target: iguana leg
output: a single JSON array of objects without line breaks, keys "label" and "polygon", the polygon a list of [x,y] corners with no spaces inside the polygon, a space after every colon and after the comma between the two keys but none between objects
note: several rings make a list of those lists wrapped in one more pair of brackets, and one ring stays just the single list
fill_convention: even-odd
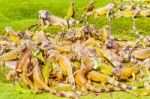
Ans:
[{"label": "iguana leg", "polygon": [[34,86],[35,93],[40,93],[40,91],[36,85],[35,83]]},{"label": "iguana leg", "polygon": [[89,92],[88,91],[85,87],[82,87],[81,89],[85,95],[88,95]]},{"label": "iguana leg", "polygon": [[150,75],[149,68],[147,66],[146,68],[146,72],[149,77]]},{"label": "iguana leg", "polygon": [[146,81],[144,82],[144,86],[146,90],[146,91],[143,92],[139,95],[141,96],[145,96],[150,94],[150,86],[148,82]]},{"label": "iguana leg", "polygon": [[44,22],[46,23],[46,27],[50,26],[50,22],[47,20]]},{"label": "iguana leg", "polygon": [[91,84],[91,80],[89,79],[88,78],[88,83]]},{"label": "iguana leg", "polygon": [[57,74],[58,79],[61,80],[63,79],[63,75],[61,69]]},{"label": "iguana leg", "polygon": [[141,77],[140,80],[142,81],[144,77],[144,73],[142,69],[140,69],[140,73]]},{"label": "iguana leg", "polygon": [[88,82],[91,86],[91,77],[89,76],[87,76],[88,80]]},{"label": "iguana leg", "polygon": [[134,73],[132,73],[132,81],[131,79],[132,83],[131,85],[134,85],[135,84],[135,80],[136,78]]},{"label": "iguana leg", "polygon": [[66,77],[66,81],[64,82],[68,83],[69,81],[69,77]]},{"label": "iguana leg", "polygon": [[136,79],[135,73],[132,73],[132,83],[134,83]]},{"label": "iguana leg", "polygon": [[146,46],[144,42],[142,42],[143,48],[146,48]]},{"label": "iguana leg", "polygon": [[101,82],[102,87],[106,88],[105,87],[105,82]]},{"label": "iguana leg", "polygon": [[136,96],[140,96],[139,95],[131,90],[126,89],[125,91]]},{"label": "iguana leg", "polygon": [[144,83],[144,86],[146,90],[150,90],[150,86],[148,82],[146,80]]},{"label": "iguana leg", "polygon": [[116,80],[118,80],[118,77],[115,75],[114,74],[112,78]]},{"label": "iguana leg", "polygon": [[45,24],[44,25],[44,20],[40,20],[41,25],[44,26]]}]

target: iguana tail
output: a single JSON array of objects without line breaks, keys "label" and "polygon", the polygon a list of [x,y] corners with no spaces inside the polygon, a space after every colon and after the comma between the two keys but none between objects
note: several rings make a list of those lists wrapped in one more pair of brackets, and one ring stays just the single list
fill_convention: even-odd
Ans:
[{"label": "iguana tail", "polygon": [[108,92],[121,91],[123,89],[119,88],[111,88],[113,87],[107,88],[98,88],[91,85],[87,83],[86,85],[85,85],[88,90],[93,91],[99,93]]},{"label": "iguana tail", "polygon": [[110,77],[108,80],[109,83],[122,89],[126,90],[126,89],[130,90],[142,88],[145,86],[132,86],[121,83],[117,81],[113,78]]}]

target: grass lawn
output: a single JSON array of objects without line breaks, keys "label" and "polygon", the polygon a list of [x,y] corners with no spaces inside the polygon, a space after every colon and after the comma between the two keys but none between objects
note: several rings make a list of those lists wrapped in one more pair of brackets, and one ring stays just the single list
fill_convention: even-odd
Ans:
[{"label": "grass lawn", "polygon": [[[69,0],[0,0],[0,34],[4,34],[5,33],[4,28],[6,26],[12,26],[15,30],[19,30],[23,31],[24,30],[31,25],[36,23],[40,20],[38,20],[38,16],[37,14],[40,9],[45,9],[58,16],[63,17],[65,16],[69,5]],[[17,86],[13,86],[10,82],[6,80],[4,75],[7,71],[7,69],[0,69],[0,99],[50,99],[54,99],[58,98],[58,97],[45,93],[39,94],[37,95],[33,93],[29,90],[27,89],[23,89]],[[132,31],[132,22],[131,18],[119,18],[115,20],[114,19],[113,24],[112,31],[115,36],[123,38],[128,40],[135,39],[135,35]],[[144,35],[146,35],[150,34],[150,26],[149,21],[150,23],[150,18],[140,18],[137,22],[137,26],[139,31]],[[123,92],[117,92],[113,93],[113,99],[149,99],[150,97],[136,97],[130,94]],[[90,19],[90,23],[96,24],[98,27],[102,27],[105,24],[107,24],[107,18],[105,17],[101,17],[96,19],[92,17]],[[76,2],[76,6],[78,12],[76,16],[80,16],[81,12],[82,12],[84,7],[88,2],[88,0],[75,0]],[[92,94],[85,97],[82,98],[84,99],[93,99],[91,98],[98,99],[111,99],[110,94],[106,93],[104,94],[99,95],[101,96],[96,96]],[[96,7],[102,6],[107,4],[109,0],[99,0],[99,3],[96,4]],[[55,33],[55,30],[51,31]],[[76,17],[77,19],[80,17]]]}]

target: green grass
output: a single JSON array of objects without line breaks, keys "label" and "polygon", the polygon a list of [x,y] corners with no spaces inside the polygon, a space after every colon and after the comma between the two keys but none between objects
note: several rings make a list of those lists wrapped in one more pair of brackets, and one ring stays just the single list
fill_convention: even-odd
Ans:
[{"label": "green grass", "polygon": [[[31,25],[39,22],[38,19],[38,14],[37,14],[40,9],[45,9],[58,16],[63,17],[65,16],[68,9],[69,3],[70,0],[0,0],[0,34],[4,34],[5,32],[4,28],[7,26],[11,26],[16,30],[20,30],[22,31],[29,27]],[[132,22],[131,18],[118,18],[120,19],[115,19],[112,26],[112,31],[115,36],[120,37],[124,39],[135,39],[135,36],[133,32],[132,31]],[[137,22],[137,26],[139,31],[144,35],[150,34],[150,23],[149,25],[150,18],[140,18]],[[83,11],[84,7],[88,2],[88,0],[76,0],[76,5],[75,5],[77,10],[76,17],[78,19],[80,18],[81,14]],[[103,25],[107,24],[107,18],[105,17],[96,18],[91,17],[90,19],[90,23],[96,24],[98,27],[102,27]],[[96,7],[98,7],[103,6],[107,4],[109,0],[100,0],[98,1],[100,2],[96,3]]]},{"label": "green grass", "polygon": [[[12,26],[16,31],[21,30],[19,31],[23,31],[31,25],[39,22],[37,12],[41,9],[45,9],[58,16],[63,17],[65,16],[69,5],[69,0],[0,0],[0,34],[4,34],[5,32],[4,28],[7,26]],[[48,98],[53,99],[59,98],[58,97],[48,94],[50,93],[35,94],[30,90],[21,88],[17,86],[12,85],[10,82],[5,79],[5,74],[7,73],[8,69],[0,69],[0,99],[50,99]],[[118,18],[113,21],[112,28],[113,35],[129,40],[130,39],[135,39],[135,35],[132,31],[132,22],[131,18]],[[149,21],[150,23],[150,18],[139,18],[136,25],[137,25],[139,31],[144,35],[149,35],[150,33],[150,26]],[[136,97],[130,94],[123,92],[117,92],[113,93],[113,99],[149,99],[150,97]],[[102,27],[103,25],[107,24],[107,19],[106,17],[102,17],[98,18],[90,17],[89,23],[94,24],[98,27]],[[76,2],[77,13],[76,18],[79,19],[83,10],[84,6],[88,3],[88,0],[75,0]],[[104,94],[99,95],[101,96],[96,96],[92,94],[89,95],[85,97],[82,98],[84,99],[92,99],[90,98],[99,99],[111,99],[110,94],[106,93]],[[100,0],[98,1],[100,2],[96,3],[96,7],[103,6],[107,4],[109,0]],[[57,27],[52,27],[50,31],[51,31],[52,34],[59,31],[61,30],[56,28]]]}]

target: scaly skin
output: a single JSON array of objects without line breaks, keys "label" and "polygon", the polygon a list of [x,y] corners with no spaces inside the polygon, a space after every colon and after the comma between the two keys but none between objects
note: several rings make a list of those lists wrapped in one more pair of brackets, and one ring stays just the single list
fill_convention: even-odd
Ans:
[{"label": "scaly skin", "polygon": [[119,67],[123,64],[121,63],[125,60],[123,58],[110,50],[105,48],[99,50],[102,54],[105,59],[110,63],[113,65],[111,66],[118,67]]},{"label": "scaly skin", "polygon": [[20,38],[18,34],[16,34],[18,33],[14,31],[12,27],[5,27],[6,33],[7,36],[8,34],[9,39],[16,44],[19,44],[20,42]]},{"label": "scaly skin", "polygon": [[27,75],[28,64],[29,66],[30,60],[28,59],[26,59],[26,63],[25,61],[23,68],[23,71],[21,75],[21,79],[22,81],[24,86],[31,87],[29,88],[34,89],[34,86],[32,82],[27,76],[26,73]]},{"label": "scaly skin", "polygon": [[130,66],[132,67],[124,67],[120,69],[120,79],[124,80],[128,80],[130,76],[131,77],[132,76],[133,77],[133,81],[135,81],[135,74],[139,72],[139,71],[138,67],[134,66]]},{"label": "scaly skin", "polygon": [[112,76],[113,74],[113,67],[111,65],[102,63],[100,65],[100,72],[107,75]]},{"label": "scaly skin", "polygon": [[49,74],[52,70],[53,66],[52,68],[53,58],[50,56],[49,56],[45,63],[43,68],[42,69],[42,73],[44,80],[44,81],[48,86],[49,77],[50,75]]},{"label": "scaly skin", "polygon": [[105,74],[100,73],[92,70],[92,71],[89,72],[87,76],[87,77],[89,81],[93,80],[91,81],[101,82],[102,86],[106,85],[104,84],[108,82],[108,80],[107,80],[109,76]]},{"label": "scaly skin", "polygon": [[119,87],[124,90],[135,89],[139,88],[140,87],[133,86],[129,86],[125,84],[123,84],[117,81],[113,78],[112,78],[109,76],[93,70],[89,72],[87,77],[89,78],[87,79],[94,81],[104,83],[102,84],[109,83],[117,87]]},{"label": "scaly skin", "polygon": [[20,42],[20,38],[17,34],[11,33],[9,35],[10,40],[17,44],[21,43]]},{"label": "scaly skin", "polygon": [[92,91],[100,93],[103,92],[107,92],[118,91],[121,89],[119,88],[120,89],[110,88],[98,88],[93,86],[89,84],[85,76],[85,74],[89,71],[89,67],[84,67],[86,68],[83,68],[78,71],[77,72],[75,78],[76,84],[80,86],[81,88]]},{"label": "scaly skin", "polygon": [[4,54],[0,56],[0,59],[6,61],[11,61],[17,59],[19,54],[21,53],[22,49],[23,48],[17,48]]},{"label": "scaly skin", "polygon": [[150,58],[150,48],[147,48],[143,49],[138,49],[134,51],[133,51],[131,55],[136,58],[139,59],[143,59]]},{"label": "scaly skin", "polygon": [[92,46],[93,47],[98,45],[98,41],[91,37],[86,40],[86,41],[81,44],[84,46]]},{"label": "scaly skin", "polygon": [[73,72],[72,66],[70,60],[69,62],[69,58],[68,60],[65,56],[61,55],[58,55],[59,59],[59,64],[63,72],[63,74],[68,76],[69,77],[69,81],[71,84],[74,91],[75,89],[76,85],[75,87],[75,82]]},{"label": "scaly skin", "polygon": [[30,49],[26,49],[25,53],[24,53],[20,59],[20,60],[17,67],[16,71],[20,73],[21,72],[22,72],[24,67],[26,63],[26,60],[30,60],[30,58],[32,54],[32,47],[28,48]]},{"label": "scaly skin", "polygon": [[74,98],[76,94],[71,92],[57,91],[53,89],[51,89],[48,85],[47,87],[46,82],[45,84],[41,75],[39,64],[38,59],[37,58],[33,58],[31,61],[33,66],[34,66],[33,73],[33,78],[35,87],[37,90],[40,89],[45,89],[45,90],[50,92],[51,94],[63,97]]}]

